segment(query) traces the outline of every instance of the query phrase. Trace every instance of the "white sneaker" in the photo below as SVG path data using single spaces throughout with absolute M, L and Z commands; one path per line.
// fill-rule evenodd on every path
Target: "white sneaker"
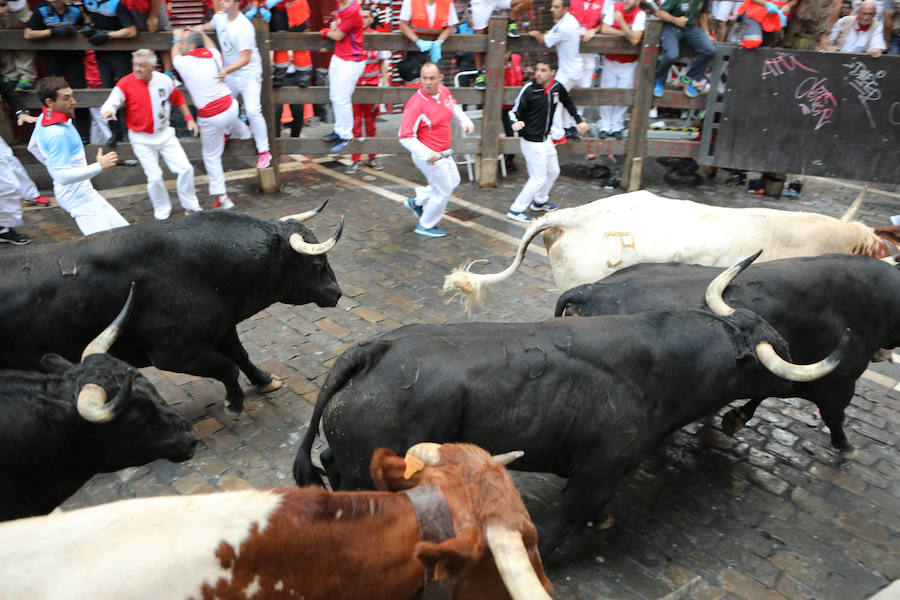
M 230 209 L 234 207 L 233 203 L 227 195 L 228 194 L 223 194 L 218 196 L 217 203 L 213 204 L 212 208 Z

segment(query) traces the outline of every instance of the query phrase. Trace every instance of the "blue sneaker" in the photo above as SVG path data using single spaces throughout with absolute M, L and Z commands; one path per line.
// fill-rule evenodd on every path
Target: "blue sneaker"
M 331 147 L 330 152 L 338 152 L 344 149 L 353 139 L 340 139 L 337 144 Z
M 333 132 L 322 136 L 322 141 L 329 142 L 333 142 L 338 140 L 341 139 L 339 135 Z
M 542 211 L 551 212 L 556 210 L 559 208 L 557 204 L 548 201 L 544 203 L 539 204 L 532 202 L 530 206 L 530 210 L 535 211 Z
M 533 218 L 524 212 L 516 212 L 511 210 L 506 213 L 506 218 L 516 221 L 526 223 L 532 222 Z
M 679 78 L 679 83 L 683 86 L 684 92 L 687 97 L 692 98 L 698 96 L 699 92 L 693 85 L 692 80 L 684 76 Z
M 653 96 L 658 98 L 664 96 L 664 87 L 662 81 L 656 81 L 654 85 L 653 92 Z
M 423 208 L 415 204 L 415 200 L 412 196 L 404 201 L 404 205 L 418 217 L 416 218 L 421 218 L 423 213 Z
M 418 223 L 415 228 L 415 233 L 421 236 L 436 238 L 443 237 L 448 234 L 444 231 L 435 227 L 429 228 L 425 228 Z

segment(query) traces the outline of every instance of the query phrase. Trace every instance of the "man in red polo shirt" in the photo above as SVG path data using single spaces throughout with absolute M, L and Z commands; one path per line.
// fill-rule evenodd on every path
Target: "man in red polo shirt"
M 415 230 L 416 234 L 427 237 L 444 237 L 446 232 L 435 227 L 443 216 L 444 210 L 453 191 L 460 181 L 457 165 L 448 151 L 451 144 L 451 118 L 457 118 L 467 134 L 474 132 L 474 126 L 445 86 L 441 85 L 441 72 L 435 63 L 429 62 L 421 67 L 420 76 L 421 86 L 404 106 L 398 140 L 411 153 L 413 161 L 426 178 L 428 186 L 415 188 L 416 196 L 405 200 L 405 206 L 419 217 Z
M 335 17 L 330 26 L 321 30 L 321 37 L 335 40 L 335 49 L 330 61 L 328 74 L 329 94 L 334 114 L 334 132 L 322 137 L 325 142 L 338 142 L 330 150 L 338 153 L 352 140 L 353 114 L 351 97 L 357 82 L 363 72 L 365 65 L 365 57 L 363 49 L 364 26 L 360 6 L 355 0 L 341 0 Z
M 159 164 L 160 156 L 164 160 L 169 170 L 177 176 L 177 189 L 179 200 L 187 213 L 201 210 L 195 191 L 194 180 L 194 171 L 169 122 L 171 105 L 178 107 L 185 119 L 189 130 L 195 137 L 198 133 L 197 125 L 187 107 L 184 95 L 175 87 L 171 78 L 155 70 L 157 58 L 153 50 L 139 49 L 132 53 L 132 73 L 120 79 L 100 109 L 102 119 L 116 119 L 116 111 L 124 105 L 126 109 L 126 124 L 132 148 L 148 178 L 147 189 L 156 219 L 165 220 L 171 215 L 171 203 Z

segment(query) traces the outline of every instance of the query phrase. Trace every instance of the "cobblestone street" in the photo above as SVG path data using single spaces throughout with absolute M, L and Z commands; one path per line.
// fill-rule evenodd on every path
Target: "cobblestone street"
M 567 542 L 544 563 L 558 599 L 791 599 L 850 600 L 866 598 L 900 576 L 900 364 L 877 363 L 859 382 L 847 416 L 847 435 L 860 452 L 857 460 L 844 461 L 830 448 L 828 432 L 809 401 L 767 399 L 746 428 L 732 438 L 721 432 L 719 415 L 691 425 L 669 437 L 620 484 L 608 509 L 616 524 L 605 530 L 589 528 Z M 180 465 L 162 461 L 95 477 L 63 506 L 64 510 L 133 497 L 294 485 L 290 470 L 300 440 L 305 432 L 318 391 L 335 357 L 350 345 L 405 324 L 467 321 L 462 308 L 439 293 L 446 273 L 470 259 L 489 259 L 475 268 L 480 272 L 498 271 L 508 266 L 525 225 L 505 220 L 504 213 L 525 181 L 524 164 L 492 190 L 469 184 L 464 165 L 459 169 L 463 180 L 440 226 L 450 233 L 446 238 L 428 239 L 413 235 L 414 217 L 400 204 L 423 179 L 407 156 L 384 156 L 385 172 L 364 168 L 354 176 L 344 174 L 344 163 L 328 159 L 282 158 L 283 191 L 275 195 L 257 195 L 254 170 L 230 171 L 229 192 L 238 210 L 268 219 L 309 209 L 329 197 L 328 209 L 309 223 L 321 241 L 333 232 L 341 214 L 347 219 L 342 239 L 327 255 L 345 294 L 335 309 L 275 304 L 237 327 L 253 362 L 284 379 L 283 388 L 262 396 L 241 376 L 248 398 L 246 414 L 237 422 L 224 413 L 224 387 L 216 381 L 147 368 L 143 370 L 167 401 L 193 422 L 201 441 L 194 459 Z M 665 196 L 725 206 L 753 206 L 814 211 L 838 217 L 859 193 L 858 184 L 807 178 L 800 200 L 763 198 L 724 184 L 724 176 L 695 188 L 673 188 L 663 182 L 661 166 L 649 160 L 645 165 L 645 188 Z M 486 307 L 471 318 L 484 321 L 535 321 L 552 317 L 557 295 L 542 244 L 535 242 L 518 274 L 487 292 Z M 591 176 L 588 161 L 565 166 L 550 199 L 567 208 L 620 192 L 602 187 Z M 41 244 L 81 237 L 71 219 L 60 208 L 28 208 L 21 231 Z M 558 500 L 565 481 L 552 475 L 513 473 L 539 529 Z M 858 217 L 870 226 L 888 224 L 890 215 L 900 213 L 899 186 L 879 186 L 881 191 L 870 190 Z M 101 191 L 131 223 L 153 217 L 143 184 Z M 202 205 L 210 206 L 204 178 L 197 177 Z M 182 216 L 176 200 L 172 218 Z

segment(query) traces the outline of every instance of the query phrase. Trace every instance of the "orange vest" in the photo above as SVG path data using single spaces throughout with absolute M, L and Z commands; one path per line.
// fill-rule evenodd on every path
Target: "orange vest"
M 452 5 L 452 0 L 436 0 L 434 27 L 429 23 L 426 5 L 426 0 L 412 0 L 411 5 L 412 10 L 410 22 L 410 25 L 417 35 L 438 35 L 447 25 L 449 11 Z
M 295 0 L 286 3 L 286 12 L 288 17 L 289 27 L 301 25 L 309 20 L 311 14 L 307 0 Z
M 780 19 L 778 15 L 769 13 L 764 6 L 758 4 L 752 0 L 744 0 L 743 4 L 737 10 L 737 15 L 745 15 L 761 24 L 763 31 L 768 32 L 774 32 L 778 31 L 782 28 Z M 781 8 L 786 17 L 789 13 L 782 8 L 787 4 L 787 0 L 774 0 L 774 4 Z

